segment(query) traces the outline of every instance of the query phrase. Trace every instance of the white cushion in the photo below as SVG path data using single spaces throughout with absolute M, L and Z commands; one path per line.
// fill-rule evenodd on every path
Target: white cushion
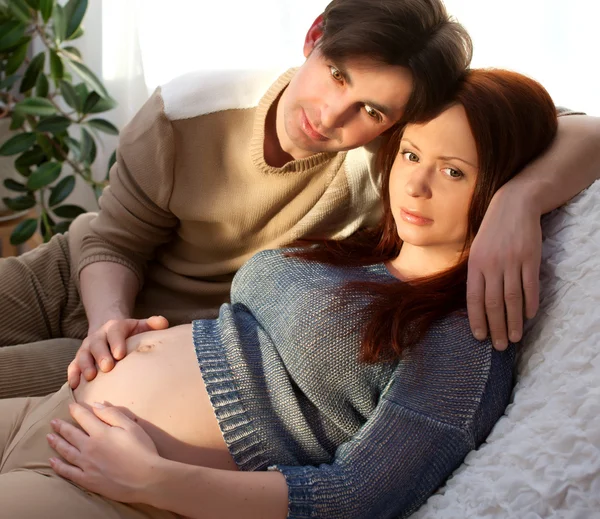
M 544 239 L 541 278 L 541 304 L 539 313 L 527 326 L 518 361 L 517 378 L 513 402 L 480 449 L 469 454 L 463 464 L 448 481 L 411 519 L 490 518 L 534 519 L 538 518 L 577 519 L 600 518 L 600 180 L 566 205 L 543 218 Z

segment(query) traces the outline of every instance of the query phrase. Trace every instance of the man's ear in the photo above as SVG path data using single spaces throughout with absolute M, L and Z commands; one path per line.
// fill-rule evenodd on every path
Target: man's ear
M 321 13 L 315 20 L 308 31 L 306 36 L 303 50 L 305 58 L 307 58 L 315 47 L 323 34 L 323 16 Z

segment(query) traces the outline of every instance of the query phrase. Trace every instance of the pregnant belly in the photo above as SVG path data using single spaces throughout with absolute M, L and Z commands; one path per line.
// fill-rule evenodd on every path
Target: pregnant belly
M 101 373 L 91 382 L 82 381 L 73 394 L 79 403 L 90 405 L 94 402 L 107 402 L 120 408 L 139 423 L 153 439 L 161 456 L 180 462 L 217 468 L 235 470 L 236 466 L 225 444 L 204 385 L 193 346 L 191 325 L 184 325 L 165 330 L 148 332 L 127 339 L 127 356 L 116 364 L 115 368 L 107 373 Z

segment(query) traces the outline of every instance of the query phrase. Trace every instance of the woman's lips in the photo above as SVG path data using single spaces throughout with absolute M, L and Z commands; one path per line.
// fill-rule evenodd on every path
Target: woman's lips
M 422 226 L 430 224 L 434 221 L 424 217 L 415 213 L 409 211 L 401 207 L 400 214 L 402 219 L 407 222 L 413 224 Z
M 328 138 L 316 131 L 308 119 L 304 110 L 302 110 L 301 117 L 301 123 L 302 129 L 307 136 L 316 141 L 324 141 L 328 140 Z

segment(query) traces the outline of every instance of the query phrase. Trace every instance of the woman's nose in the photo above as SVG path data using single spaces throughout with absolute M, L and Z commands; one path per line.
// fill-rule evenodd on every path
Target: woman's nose
M 406 191 L 408 195 L 417 198 L 427 198 L 431 197 L 430 174 L 427 167 L 421 166 L 419 167 L 415 167 L 411 173 L 406 183 Z

